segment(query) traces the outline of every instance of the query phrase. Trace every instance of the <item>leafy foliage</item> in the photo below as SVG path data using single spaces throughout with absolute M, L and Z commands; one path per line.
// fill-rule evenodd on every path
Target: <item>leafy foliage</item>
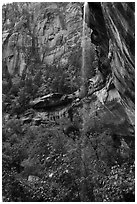
M 127 163 L 125 163 L 120 166 L 118 165 L 113 166 L 111 169 L 110 173 L 104 178 L 99 180 L 100 184 L 100 187 L 94 189 L 94 193 L 96 194 L 96 201 L 99 202 L 119 202 L 123 201 L 128 202 L 130 199 L 130 202 L 134 202 L 135 200 L 135 180 L 134 176 L 135 172 L 135 168 L 134 164 L 129 166 Z
M 121 147 L 115 147 L 111 132 L 109 129 L 105 131 L 104 129 L 99 132 L 87 132 L 87 134 L 84 146 L 81 146 L 81 135 L 74 142 L 73 139 L 63 134 L 61 125 L 59 126 L 33 126 L 23 125 L 18 119 L 14 120 L 10 119 L 3 128 L 3 199 L 6 201 L 19 201 L 23 202 L 27 201 L 36 202 L 45 202 L 49 201 L 53 202 L 70 201 L 81 201 L 83 193 L 85 195 L 87 201 L 129 201 L 131 197 L 134 199 L 134 165 L 126 162 L 117 164 L 123 160 L 119 160 L 120 155 L 118 153 Z M 37 180 L 27 180 L 31 174 Z M 84 191 L 81 186 L 81 182 L 84 182 L 85 187 Z M 85 172 L 80 172 L 84 166 Z M 82 152 L 84 152 L 84 159 L 83 161 Z M 83 175 L 85 179 L 83 181 Z M 83 134 L 82 129 L 81 134 Z

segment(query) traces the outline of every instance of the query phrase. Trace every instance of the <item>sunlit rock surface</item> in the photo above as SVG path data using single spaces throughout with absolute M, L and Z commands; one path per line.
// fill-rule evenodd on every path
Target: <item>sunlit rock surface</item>
M 102 6 L 104 14 L 106 17 L 106 23 L 110 37 L 112 40 L 114 48 L 114 56 L 113 61 L 111 65 L 113 73 L 115 86 L 121 95 L 122 98 L 129 106 L 132 110 L 134 108 L 135 98 L 135 44 L 135 28 L 134 3 L 104 3 Z
M 125 108 L 127 114 L 132 125 L 135 125 L 134 118 L 135 88 L 135 70 L 134 72 L 135 66 L 135 26 L 135 18 L 134 14 L 135 10 L 135 5 L 133 2 L 121 3 L 111 2 L 107 3 L 103 2 L 104 3 L 89 3 L 89 7 L 90 11 L 89 16 L 87 14 L 87 23 L 90 28 L 96 33 L 97 31 L 97 39 L 93 36 L 91 36 L 92 42 L 101 48 L 108 53 L 108 40 L 111 39 L 112 43 L 113 56 L 111 64 L 111 69 L 112 71 L 113 81 L 116 89 L 115 92 L 115 96 L 116 94 L 118 99 L 120 96 L 120 101 Z M 110 101 L 114 93 L 113 91 L 112 96 L 109 92 L 109 99 Z M 106 41 L 107 48 L 105 48 L 104 43 Z M 116 93 L 118 91 L 119 97 Z
M 46 65 L 53 65 L 53 63 L 60 65 L 67 66 L 70 62 L 70 57 L 73 52 L 78 52 L 78 58 L 80 62 L 82 61 L 81 56 L 81 46 L 82 24 L 82 15 L 81 4 L 79 3 L 76 4 L 76 9 L 73 9 L 73 4 L 66 2 L 55 2 L 35 3 L 32 2 L 28 3 L 24 3 L 22 8 L 20 3 L 17 3 L 17 8 L 24 9 L 28 10 L 23 17 L 16 16 L 16 21 L 12 23 L 10 16 L 11 11 L 9 6 L 9 17 L 5 22 L 3 26 L 3 59 L 5 62 L 9 72 L 12 76 L 16 73 L 22 74 L 23 71 L 33 60 L 35 64 L 39 62 Z M 31 19 L 31 15 L 33 16 Z

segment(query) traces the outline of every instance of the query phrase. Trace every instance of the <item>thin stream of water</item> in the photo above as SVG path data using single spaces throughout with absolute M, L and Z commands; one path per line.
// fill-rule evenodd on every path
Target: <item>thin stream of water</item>
M 87 106 L 83 101 L 82 116 L 82 120 L 81 137 L 79 147 L 80 148 L 81 166 L 81 191 L 80 195 L 81 199 L 81 202 L 87 201 L 86 194 L 87 194 L 86 189 L 86 177 L 85 160 L 85 146 L 86 138 L 85 127 L 87 115 Z M 85 62 L 86 56 L 86 51 L 85 53 L 86 45 L 86 25 L 85 21 L 86 9 L 88 9 L 88 4 L 86 1 L 84 4 L 84 9 L 83 24 L 82 41 L 82 66 L 81 70 L 82 84 L 83 92 L 86 92 L 87 87 L 86 87 L 85 83 L 87 79 L 86 66 L 85 68 L 86 64 Z
M 87 4 L 85 1 L 84 5 L 84 9 L 83 24 L 82 39 L 82 70 L 81 68 L 82 82 L 83 84 L 81 85 L 84 85 L 84 81 L 86 80 L 85 77 L 86 79 L 85 72 L 85 52 L 86 38 L 85 40 L 86 36 L 86 32 L 85 29 L 86 25 L 85 20 L 86 10 Z

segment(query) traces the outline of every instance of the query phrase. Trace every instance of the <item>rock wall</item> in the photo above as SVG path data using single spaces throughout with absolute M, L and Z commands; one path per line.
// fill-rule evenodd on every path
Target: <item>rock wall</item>
M 90 11 L 86 20 L 88 25 L 93 31 L 91 37 L 92 43 L 100 47 L 103 51 L 102 57 L 106 57 L 106 53 L 108 54 L 109 45 L 107 41 L 111 39 L 111 44 L 113 55 L 111 65 L 111 69 L 113 78 L 113 82 L 115 87 L 115 93 L 118 92 L 120 95 L 120 101 L 124 106 L 127 113 L 132 124 L 135 124 L 134 117 L 135 92 L 135 70 L 134 72 L 135 66 L 135 10 L 135 6 L 134 2 L 120 3 L 111 2 L 107 3 L 103 2 L 104 3 L 89 3 L 89 9 Z M 103 45 L 106 41 L 106 47 Z M 113 95 L 114 93 L 110 94 L 108 94 Z
M 15 72 L 21 74 L 22 72 L 29 64 L 38 62 L 42 64 L 47 64 L 52 65 L 53 63 L 60 64 L 64 66 L 68 65 L 72 59 L 69 59 L 70 55 L 77 52 L 79 53 L 79 61 L 81 61 L 81 52 L 80 54 L 81 46 L 82 24 L 82 16 L 81 5 L 80 3 L 73 6 L 73 4 L 65 2 L 59 3 L 46 3 L 22 3 L 24 4 L 16 3 L 14 6 L 18 8 L 13 19 L 11 8 L 14 7 L 9 4 L 9 14 L 6 13 L 6 19 L 3 25 L 3 59 L 6 63 L 6 64 L 10 73 L 14 76 Z M 4 6 L 3 9 L 4 12 Z
M 113 61 L 111 65 L 113 73 L 115 86 L 123 98 L 129 106 L 133 108 L 134 107 L 135 99 L 135 11 L 135 7 L 134 3 L 104 3 L 103 5 L 102 3 L 103 12 L 105 17 L 108 33 L 113 43 L 114 55 Z
M 108 83 L 97 91 L 95 93 L 98 98 L 97 104 L 115 100 L 124 107 L 131 123 L 134 127 L 134 99 L 135 95 L 134 88 L 134 37 L 135 33 L 134 28 L 134 3 L 97 3 L 93 2 L 88 3 L 88 10 L 86 10 L 85 21 L 87 26 L 86 31 L 86 39 L 84 47 L 84 56 L 82 51 L 83 47 L 83 28 L 82 3 L 65 2 L 55 3 L 46 2 L 44 3 L 20 3 L 10 4 L 3 8 L 3 72 L 7 71 L 14 77 L 15 73 L 21 76 L 23 71 L 28 72 L 35 66 L 39 70 L 41 65 L 46 71 L 46 65 L 54 65 L 55 69 L 61 69 L 60 74 L 66 71 L 72 72 L 71 79 L 77 76 L 79 82 L 81 79 L 81 69 L 83 66 L 82 62 L 84 58 L 84 68 L 87 80 L 93 78 L 98 81 L 99 78 L 95 76 L 97 71 L 98 61 L 95 50 L 100 48 L 99 59 L 102 62 L 107 59 L 110 51 L 114 54 L 113 55 L 110 65 L 112 77 L 112 88 L 107 88 L 109 87 Z M 82 87 L 78 98 L 84 98 L 86 91 Z

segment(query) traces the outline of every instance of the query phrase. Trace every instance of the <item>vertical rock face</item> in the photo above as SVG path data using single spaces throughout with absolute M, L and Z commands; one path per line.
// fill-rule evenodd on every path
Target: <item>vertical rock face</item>
M 53 2 L 37 3 L 31 2 L 27 3 L 25 2 L 23 3 L 18 3 L 10 4 L 3 6 L 3 73 L 8 72 L 13 78 L 18 74 L 20 78 L 24 73 L 29 76 L 30 72 L 35 73 L 36 69 L 37 70 L 43 69 L 45 73 L 49 67 L 54 67 L 54 72 L 60 72 L 60 79 L 64 80 L 62 76 L 65 73 L 71 81 L 70 87 L 72 87 L 74 82 L 77 90 L 81 84 L 81 70 L 83 58 L 82 57 L 83 26 L 82 9 L 83 3 L 65 2 Z M 89 28 L 87 28 L 86 38 L 84 67 L 87 79 L 90 79 L 94 74 L 94 70 L 95 66 L 91 63 L 94 61 L 95 55 L 94 51 L 95 47 L 91 42 Z
M 134 3 L 103 3 L 102 5 L 103 11 L 106 21 L 107 28 L 110 39 L 111 38 L 113 45 L 114 52 L 114 56 L 112 66 L 111 64 L 112 68 L 116 88 L 117 88 L 122 96 L 126 101 L 129 105 L 130 105 L 135 102 L 135 88 L 134 84 L 135 80 L 134 72 L 135 66 L 135 28 Z
M 87 27 L 86 35 L 86 39 L 84 47 L 84 58 L 82 58 L 83 41 L 82 30 L 83 32 L 82 3 L 63 2 L 27 3 L 22 3 L 10 4 L 3 8 L 3 73 L 5 73 L 7 69 L 13 77 L 16 72 L 20 77 L 25 70 L 27 74 L 35 65 L 36 69 L 40 69 L 41 64 L 43 66 L 46 72 L 47 65 L 51 65 L 53 72 L 56 68 L 61 76 L 65 73 L 69 75 L 68 80 L 75 83 L 77 89 L 81 86 L 80 95 L 78 90 L 79 99 L 87 95 L 88 84 L 82 87 L 80 82 L 82 73 L 81 72 L 81 67 L 83 66 L 86 80 L 94 79 L 93 83 L 98 86 L 97 82 L 102 80 L 101 75 L 97 75 L 98 67 L 98 57 L 95 51 L 99 46 L 100 50 L 100 61 L 107 59 L 109 51 L 112 50 L 113 56 L 109 69 L 111 70 L 113 79 L 113 86 L 108 93 L 108 98 L 111 102 L 114 98 L 118 98 L 125 105 L 125 109 L 131 120 L 132 124 L 134 124 L 133 117 L 134 119 L 134 50 L 134 3 L 100 3 L 93 2 L 88 3 L 89 7 L 86 8 L 86 12 L 85 19 Z M 98 96 L 102 102 L 106 93 L 105 90 L 99 90 L 95 85 L 95 90 L 98 91 Z M 104 64 L 104 73 L 107 65 Z M 58 77 L 58 81 L 61 81 L 57 75 L 56 71 L 56 77 Z M 48 85 L 49 85 L 45 79 L 44 83 Z M 11 15 L 13 10 L 15 15 Z M 81 64 L 84 60 L 84 66 Z M 51 79 L 47 77 L 50 81 Z
M 104 51 L 103 54 L 107 56 L 108 48 L 109 41 L 106 28 L 106 25 L 102 10 L 101 5 L 98 1 L 98 3 L 92 2 L 94 3 L 89 3 L 89 14 L 86 14 L 86 21 L 88 26 L 92 29 L 93 33 L 91 35 L 91 39 L 93 44 L 101 46 L 103 51 Z
M 117 91 L 118 91 L 121 97 L 121 100 L 125 106 L 127 113 L 133 124 L 134 124 L 133 118 L 134 116 L 135 91 L 135 70 L 134 72 L 135 66 L 135 60 L 134 62 L 135 56 L 135 15 L 134 17 L 135 10 L 135 6 L 134 2 L 121 3 L 111 2 L 107 3 L 103 2 L 104 3 L 89 3 L 90 13 L 88 18 L 86 19 L 89 27 L 93 30 L 93 34 L 95 33 L 96 35 L 91 36 L 92 41 L 94 44 L 100 46 L 108 55 L 108 48 L 109 50 L 108 42 L 111 38 L 112 46 L 111 44 L 113 54 L 113 58 L 111 64 L 111 69 L 113 78 L 113 82 Z M 104 46 L 104 42 L 106 42 L 106 47 Z M 103 55 L 106 56 L 104 53 L 103 51 Z
M 5 61 L 10 74 L 13 76 L 15 72 L 21 75 L 22 71 L 32 63 L 32 61 L 37 62 L 43 64 L 53 65 L 53 63 L 60 65 L 65 66 L 69 64 L 71 60 L 69 58 L 73 52 L 77 52 L 81 53 L 81 45 L 82 23 L 82 18 L 81 3 L 62 3 L 46 2 L 44 3 L 20 3 L 10 4 L 4 7 L 3 8 L 3 13 L 5 17 L 3 15 L 3 61 Z M 16 9 L 15 13 L 16 14 L 12 15 L 12 9 Z M 78 57 L 81 62 L 81 54 L 79 54 L 80 58 Z M 6 19 L 4 22 L 4 18 Z

